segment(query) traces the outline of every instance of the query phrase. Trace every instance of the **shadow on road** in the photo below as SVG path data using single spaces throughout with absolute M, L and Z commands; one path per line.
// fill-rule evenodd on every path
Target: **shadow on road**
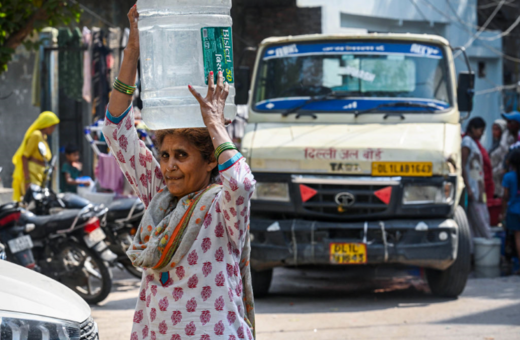
M 456 318 L 451 318 L 437 323 L 440 324 L 467 324 L 490 325 L 520 325 L 520 303 L 515 304 L 482 312 L 468 314 L 464 316 Z
M 255 305 L 256 313 L 318 313 L 366 311 L 390 309 L 397 307 L 402 308 L 427 306 L 432 304 L 445 303 L 453 300 L 432 296 L 425 282 L 420 276 L 420 271 L 405 269 L 379 269 L 367 267 L 360 267 L 355 269 L 351 267 L 347 269 L 330 268 L 310 269 L 292 269 L 282 268 L 275 270 L 270 293 L 266 298 L 256 299 Z

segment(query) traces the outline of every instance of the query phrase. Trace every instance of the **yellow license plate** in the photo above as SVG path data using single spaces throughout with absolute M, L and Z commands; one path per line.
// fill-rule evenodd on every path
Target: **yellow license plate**
M 431 177 L 433 173 L 432 170 L 432 162 L 372 162 L 372 176 L 408 176 L 427 177 Z
M 334 264 L 363 264 L 367 263 L 367 253 L 366 244 L 360 243 L 330 243 L 330 262 Z

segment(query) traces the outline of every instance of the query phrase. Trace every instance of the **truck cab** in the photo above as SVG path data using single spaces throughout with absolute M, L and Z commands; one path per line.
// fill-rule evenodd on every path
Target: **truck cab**
M 464 209 L 459 205 L 464 187 L 461 172 L 461 111 L 471 112 L 471 90 L 473 79 L 471 72 L 459 74 L 458 89 L 452 50 L 448 41 L 439 36 L 404 34 L 320 35 L 267 38 L 259 45 L 248 100 L 249 120 L 241 148 L 257 180 L 251 208 L 251 262 L 255 295 L 267 295 L 273 268 L 282 266 L 405 265 L 423 267 L 432 292 L 437 295 L 455 297 L 463 291 L 470 269 L 470 232 Z

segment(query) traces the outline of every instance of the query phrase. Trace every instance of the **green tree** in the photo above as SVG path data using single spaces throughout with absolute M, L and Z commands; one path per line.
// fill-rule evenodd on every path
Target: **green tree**
M 34 43 L 26 39 L 31 34 L 49 26 L 69 25 L 72 20 L 79 22 L 81 11 L 78 3 L 74 0 L 0 0 L 0 74 L 7 70 L 7 65 L 18 46 L 23 44 L 29 49 L 39 47 L 39 42 Z

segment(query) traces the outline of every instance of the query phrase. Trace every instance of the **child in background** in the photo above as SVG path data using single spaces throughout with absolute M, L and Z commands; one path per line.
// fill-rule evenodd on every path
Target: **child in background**
M 89 185 L 91 181 L 87 180 L 76 180 L 81 175 L 82 165 L 79 161 L 80 156 L 78 147 L 74 145 L 70 144 L 66 146 L 65 153 L 66 161 L 63 165 L 61 169 L 61 173 L 60 188 L 61 192 L 70 192 L 77 193 L 77 185 Z
M 512 170 L 504 175 L 502 185 L 504 189 L 504 193 L 502 201 L 502 213 L 500 217 L 501 221 L 505 215 L 506 226 L 507 230 L 514 233 L 516 248 L 516 256 L 519 256 L 520 252 L 520 189 L 519 185 L 520 181 L 520 149 L 515 149 L 509 157 L 509 165 Z

